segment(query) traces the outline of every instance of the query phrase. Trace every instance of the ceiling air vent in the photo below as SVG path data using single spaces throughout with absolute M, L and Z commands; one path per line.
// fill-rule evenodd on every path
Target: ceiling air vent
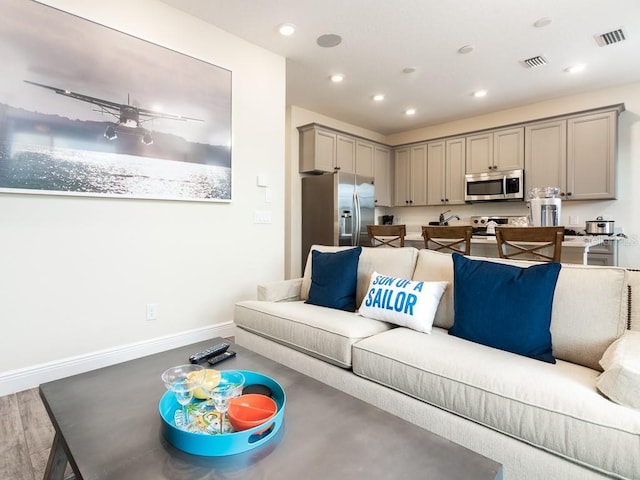
M 621 42 L 626 40 L 626 34 L 622 27 L 619 29 L 595 36 L 596 41 L 601 47 Z
M 547 59 L 545 57 L 541 56 L 536 56 L 523 60 L 522 62 L 526 67 L 530 68 L 534 68 L 538 67 L 543 66 L 549 63 Z

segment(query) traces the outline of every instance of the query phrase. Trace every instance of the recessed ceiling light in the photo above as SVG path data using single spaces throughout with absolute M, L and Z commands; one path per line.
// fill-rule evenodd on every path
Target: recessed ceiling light
M 416 67 L 406 67 L 401 71 L 406 74 L 414 73 L 416 71 Z
M 475 47 L 472 45 L 467 45 L 458 49 L 458 53 L 462 54 L 466 54 L 471 53 L 474 49 Z
M 290 36 L 294 34 L 296 29 L 295 25 L 294 25 L 290 23 L 285 23 L 280 25 L 279 24 L 278 31 L 279 33 L 284 36 Z
M 533 22 L 533 26 L 537 28 L 545 27 L 551 24 L 553 20 L 549 17 L 543 17 Z
M 416 109 L 414 108 L 410 108 L 404 111 L 405 115 L 410 116 L 412 116 L 416 114 Z
M 583 64 L 579 64 L 566 68 L 565 71 L 569 73 L 578 73 L 583 72 L 586 66 Z
M 372 97 L 374 101 L 379 102 L 385 99 L 385 95 L 383 94 L 377 94 Z
M 344 80 L 345 76 L 344 74 L 338 73 L 336 74 L 332 74 L 330 77 L 331 81 L 337 83 L 341 82 Z
M 478 98 L 486 96 L 488 92 L 486 91 L 488 90 L 479 90 L 473 93 L 474 98 L 475 97 L 479 97 Z
M 334 47 L 338 45 L 342 42 L 342 37 L 336 34 L 325 34 L 317 37 L 317 44 L 324 48 L 330 48 Z

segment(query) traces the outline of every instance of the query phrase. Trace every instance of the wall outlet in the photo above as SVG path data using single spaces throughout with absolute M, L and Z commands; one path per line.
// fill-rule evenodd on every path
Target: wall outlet
M 157 320 L 158 316 L 158 314 L 159 304 L 155 303 L 150 303 L 146 305 L 146 320 L 149 321 Z
M 571 216 L 569 216 L 569 224 L 572 225 L 578 225 L 579 223 L 579 216 L 575 215 Z

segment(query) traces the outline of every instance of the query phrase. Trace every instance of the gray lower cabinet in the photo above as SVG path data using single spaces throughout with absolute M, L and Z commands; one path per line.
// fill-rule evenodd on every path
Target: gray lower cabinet
M 619 266 L 618 256 L 619 240 L 609 239 L 605 239 L 602 244 L 590 248 L 587 258 L 587 262 L 589 265 L 610 266 Z

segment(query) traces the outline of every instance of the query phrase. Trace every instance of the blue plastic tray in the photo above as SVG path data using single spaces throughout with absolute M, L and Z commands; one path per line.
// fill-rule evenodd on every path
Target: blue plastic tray
M 273 438 L 281 426 L 283 421 L 286 401 L 286 395 L 281 385 L 268 376 L 252 371 L 238 370 L 245 376 L 245 386 L 257 384 L 265 385 L 271 389 L 273 399 L 277 405 L 277 414 L 265 424 L 239 432 L 213 435 L 186 431 L 176 426 L 173 419 L 175 410 L 181 408 L 172 392 L 166 392 L 159 401 L 159 410 L 162 421 L 163 434 L 167 441 L 177 448 L 187 453 L 204 456 L 223 456 L 237 454 L 259 447 Z

